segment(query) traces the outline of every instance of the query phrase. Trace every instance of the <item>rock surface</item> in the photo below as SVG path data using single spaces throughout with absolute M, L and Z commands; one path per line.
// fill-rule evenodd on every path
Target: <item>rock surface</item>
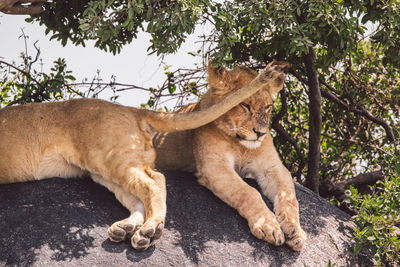
M 300 206 L 301 223 L 309 238 L 302 252 L 294 252 L 285 246 L 275 247 L 257 239 L 251 235 L 247 223 L 236 211 L 225 204 L 206 189 L 197 184 L 192 174 L 167 171 L 168 209 L 165 228 L 163 235 L 156 245 L 143 252 L 136 252 L 128 242 L 114 243 L 107 239 L 107 229 L 113 222 L 126 217 L 128 213 L 108 190 L 88 179 L 52 179 L 34 182 L 4 185 L 0 185 L 0 266 L 234 266 L 326 266 L 329 261 L 337 266 L 372 266 L 366 255 L 354 257 L 352 253 L 351 233 L 354 225 L 349 216 L 310 191 L 300 186 L 296 188 Z

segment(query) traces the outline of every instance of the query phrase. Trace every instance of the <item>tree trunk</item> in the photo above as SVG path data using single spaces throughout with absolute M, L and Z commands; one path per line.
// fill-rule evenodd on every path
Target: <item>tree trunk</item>
M 320 152 L 320 144 L 322 123 L 321 112 L 321 94 L 318 77 L 318 73 L 314 68 L 315 58 L 315 54 L 313 48 L 310 48 L 308 55 L 304 55 L 304 61 L 306 69 L 309 88 L 309 93 L 308 91 L 309 99 L 309 144 L 308 167 L 308 172 L 306 178 L 306 186 L 314 192 L 319 193 L 319 174 Z

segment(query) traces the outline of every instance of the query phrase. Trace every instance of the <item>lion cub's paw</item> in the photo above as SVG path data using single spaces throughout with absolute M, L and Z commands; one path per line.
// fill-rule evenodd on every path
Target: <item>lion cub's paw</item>
M 253 235 L 260 239 L 264 240 L 273 245 L 280 246 L 284 244 L 285 240 L 284 233 L 283 233 L 279 224 L 274 215 L 262 215 L 255 220 L 251 223 L 249 222 L 250 229 Z
M 282 76 L 284 72 L 288 71 L 290 68 L 290 64 L 286 62 L 282 61 L 274 61 L 270 63 L 261 71 L 261 79 L 264 80 L 270 79 L 274 80 L 275 79 L 279 79 L 282 81 L 284 80 L 284 76 Z
M 139 230 L 135 232 L 131 239 L 131 243 L 133 247 L 137 250 L 145 250 L 152 245 L 155 241 L 161 237 L 163 229 L 164 229 L 164 221 L 153 220 L 152 221 L 146 222 Z
M 108 234 L 111 241 L 116 242 L 120 242 L 126 239 L 131 237 L 140 226 L 127 220 L 124 220 L 113 223 L 108 229 Z
M 281 228 L 285 235 L 286 239 L 286 244 L 291 248 L 296 251 L 300 251 L 304 245 L 306 240 L 306 234 L 296 220 L 292 219 L 289 218 L 285 213 L 277 214 L 277 218 L 280 223 Z
M 298 227 L 295 232 L 295 234 L 293 234 L 291 238 L 287 238 L 286 240 L 286 244 L 295 251 L 300 251 L 303 247 L 305 243 L 306 239 L 306 233 L 299 227 Z

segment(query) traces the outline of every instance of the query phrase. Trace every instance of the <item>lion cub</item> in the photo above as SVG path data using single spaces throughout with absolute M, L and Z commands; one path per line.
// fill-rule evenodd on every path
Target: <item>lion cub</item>
M 113 224 L 108 230 L 111 241 L 120 241 L 129 237 L 134 248 L 142 250 L 147 248 L 160 237 L 163 230 L 166 212 L 166 189 L 164 175 L 154 170 L 156 153 L 152 143 L 152 138 L 156 132 L 170 132 L 197 128 L 213 121 L 263 87 L 268 87 L 272 80 L 281 76 L 282 70 L 288 65 L 273 63 L 268 66 L 248 84 L 232 84 L 236 90 L 230 94 L 225 94 L 221 101 L 195 112 L 185 113 L 162 113 L 122 106 L 104 101 L 92 99 L 81 99 L 50 103 L 38 103 L 7 107 L 0 110 L 0 183 L 20 182 L 55 177 L 77 177 L 89 172 L 93 180 L 107 187 L 131 213 L 130 217 Z
M 175 170 L 182 170 L 195 172 L 199 183 L 212 191 L 215 195 L 234 208 L 247 220 L 251 231 L 254 236 L 275 245 L 282 245 L 284 242 L 295 251 L 301 250 L 306 240 L 306 235 L 300 225 L 298 204 L 291 175 L 283 165 L 275 148 L 268 127 L 273 106 L 272 102 L 277 93 L 283 88 L 284 80 L 284 74 L 282 73 L 268 83 L 259 91 L 211 123 L 197 129 L 188 131 L 164 134 L 159 134 L 154 140 L 157 153 L 156 167 L 160 169 Z M 204 95 L 199 103 L 190 105 L 182 109 L 181 112 L 188 113 L 204 109 L 224 99 L 227 95 L 248 84 L 257 76 L 257 72 L 241 67 L 230 71 L 213 69 L 210 65 L 209 70 L 209 84 L 210 90 Z M 255 178 L 266 196 L 273 202 L 275 214 L 269 210 L 258 191 L 244 182 L 240 176 L 244 177 Z

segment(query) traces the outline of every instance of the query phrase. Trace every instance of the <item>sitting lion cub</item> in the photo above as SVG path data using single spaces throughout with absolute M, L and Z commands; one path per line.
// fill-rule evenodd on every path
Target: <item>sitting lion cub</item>
M 270 87 L 276 77 L 280 78 L 287 65 L 275 62 L 268 65 L 259 75 L 255 75 L 250 83 L 238 84 L 232 81 L 231 87 L 239 90 L 220 98 L 219 102 L 195 112 L 185 113 L 161 113 L 127 107 L 95 99 L 79 99 L 62 102 L 34 104 L 7 107 L 0 110 L 0 183 L 20 182 L 55 177 L 76 177 L 88 172 L 95 181 L 105 186 L 116 195 L 117 199 L 131 211 L 131 217 L 115 223 L 108 230 L 111 241 L 120 241 L 129 236 L 134 249 L 146 249 L 162 234 L 166 212 L 166 193 L 165 178 L 161 173 L 154 171 L 156 154 L 152 141 L 154 133 L 194 129 L 211 122 L 263 87 Z
M 156 167 L 160 169 L 175 170 L 182 170 L 196 172 L 199 183 L 211 190 L 215 195 L 234 208 L 247 220 L 251 231 L 254 236 L 275 245 L 282 245 L 285 241 L 288 246 L 297 251 L 301 250 L 306 240 L 306 235 L 299 224 L 299 210 L 291 175 L 281 162 L 275 148 L 268 128 L 270 116 L 273 108 L 272 101 L 277 93 L 283 88 L 284 80 L 284 74 L 280 74 L 259 91 L 211 123 L 194 130 L 164 134 L 159 134 L 154 140 L 157 153 Z M 246 68 L 237 68 L 231 71 L 213 69 L 210 65 L 209 70 L 209 84 L 210 90 L 204 95 L 199 103 L 190 105 L 180 111 L 188 113 L 205 109 L 222 100 L 229 94 L 248 84 L 257 76 L 256 72 Z M 273 202 L 275 214 L 268 209 L 257 190 L 245 183 L 239 175 L 244 177 L 255 178 L 266 196 Z

